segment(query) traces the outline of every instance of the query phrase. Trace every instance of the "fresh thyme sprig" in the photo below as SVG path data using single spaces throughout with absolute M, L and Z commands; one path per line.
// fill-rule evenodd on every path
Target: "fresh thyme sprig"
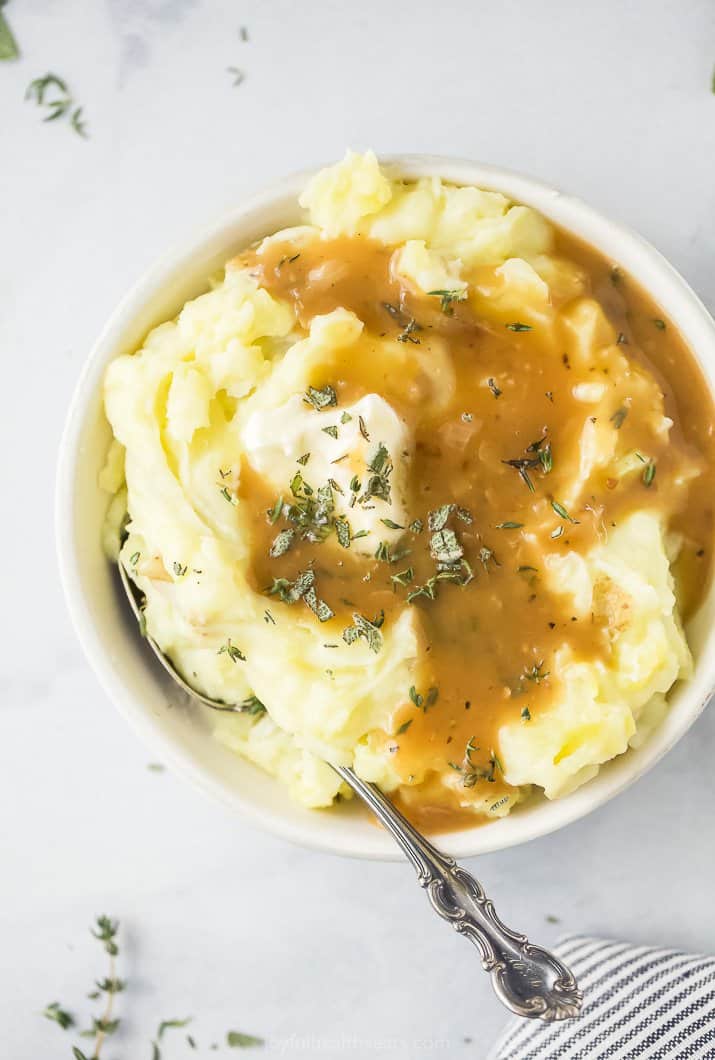
M 93 1018 L 91 1028 L 82 1032 L 82 1037 L 94 1038 L 94 1046 L 90 1056 L 86 1056 L 77 1046 L 72 1047 L 75 1060 L 99 1060 L 103 1044 L 107 1037 L 115 1033 L 119 1025 L 119 1018 L 113 1018 L 113 1008 L 116 995 L 124 989 L 126 983 L 116 976 L 116 958 L 119 953 L 117 938 L 119 923 L 102 914 L 97 918 L 91 932 L 102 944 L 109 957 L 109 975 L 96 983 L 97 989 L 90 995 L 93 999 L 105 995 L 105 1003 L 101 1016 Z
M 87 138 L 86 128 L 83 117 L 83 107 L 77 105 L 67 84 L 62 78 L 50 72 L 43 76 L 35 79 L 29 84 L 25 94 L 25 100 L 34 102 L 47 111 L 44 122 L 54 121 L 67 115 L 72 129 L 83 138 Z
M 497 753 L 492 749 L 489 756 L 489 768 L 477 765 L 473 762 L 472 755 L 481 749 L 475 744 L 475 738 L 471 737 L 467 742 L 462 765 L 452 761 L 448 761 L 449 767 L 462 775 L 462 783 L 465 788 L 473 788 L 479 780 L 484 780 L 490 783 L 495 783 L 495 773 L 497 769 L 503 774 L 503 767 Z
M 79 1033 L 82 1038 L 93 1039 L 88 1052 L 73 1044 L 71 1049 L 74 1060 L 101 1060 L 106 1039 L 115 1033 L 121 1021 L 113 1015 L 116 995 L 125 989 L 126 983 L 117 976 L 116 961 L 119 954 L 118 936 L 120 923 L 103 914 L 97 917 L 90 929 L 91 934 L 100 942 L 109 959 L 106 977 L 96 981 L 95 988 L 88 996 L 91 1000 L 106 999 L 100 1016 L 92 1018 L 92 1027 Z M 152 1060 L 162 1060 L 159 1045 L 168 1029 L 185 1029 L 192 1021 L 192 1016 L 182 1019 L 166 1019 L 161 1021 L 151 1044 L 152 1048 Z M 43 1017 L 56 1023 L 64 1030 L 74 1027 L 76 1022 L 72 1014 L 64 1009 L 58 1001 L 48 1004 L 42 1013 Z M 226 1043 L 229 1047 L 238 1048 L 259 1047 L 265 1045 L 265 1039 L 229 1029 L 226 1033 Z M 188 1034 L 186 1043 L 195 1050 L 198 1043 Z

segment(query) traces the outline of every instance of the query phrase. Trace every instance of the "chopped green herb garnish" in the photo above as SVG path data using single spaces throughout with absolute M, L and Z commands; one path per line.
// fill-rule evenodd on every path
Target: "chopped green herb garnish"
M 619 407 L 613 414 L 610 419 L 616 429 L 620 429 L 622 426 L 628 414 L 628 409 L 624 407 Z
M 337 405 L 337 396 L 334 389 L 331 385 L 327 385 L 322 388 L 315 388 L 310 385 L 303 399 L 305 403 L 310 405 L 317 411 Z
M 375 560 L 391 563 L 389 548 L 386 542 L 382 541 L 378 545 L 374 555 Z
M 419 709 L 426 711 L 437 702 L 439 691 L 436 686 L 431 686 L 425 695 L 418 693 L 414 685 L 409 688 L 409 697 L 413 704 Z
M 47 1006 L 42 1014 L 46 1019 L 56 1022 L 63 1029 L 67 1029 L 75 1024 L 74 1017 L 68 1012 L 60 1007 L 60 1002 L 53 1002 Z
M 237 646 L 233 645 L 230 638 L 229 638 L 226 643 L 218 649 L 217 654 L 227 654 L 231 661 L 235 663 L 239 661 L 246 661 L 246 657 L 242 651 Z
M 293 543 L 295 538 L 295 530 L 288 528 L 279 532 L 273 541 L 268 554 L 273 558 L 277 558 L 283 555 L 289 550 Z
M 493 562 L 495 566 L 501 566 L 494 553 L 493 550 L 486 547 L 481 547 L 479 551 L 479 558 L 485 571 L 489 572 L 488 562 Z
M 495 525 L 497 529 L 516 529 L 521 528 L 525 525 L 523 523 L 514 521 L 506 521 Z
M 226 486 L 225 486 L 220 489 L 220 493 L 222 497 L 231 504 L 235 506 L 238 504 L 237 499 L 231 494 Z
M 454 312 L 453 305 L 454 302 L 464 302 L 467 298 L 467 289 L 456 289 L 448 290 L 441 289 L 427 292 L 429 296 L 433 296 L 440 297 L 440 309 L 445 315 L 452 316 Z
M 543 659 L 529 668 L 526 668 L 522 674 L 522 678 L 538 685 L 543 681 L 547 679 L 550 675 L 549 671 L 544 672 L 543 667 Z
M 408 529 L 411 533 L 416 534 L 420 534 L 423 529 L 423 522 L 419 519 L 415 519 L 409 524 Z
M 82 116 L 83 107 L 76 106 L 66 82 L 54 74 L 49 73 L 32 81 L 26 90 L 25 99 L 34 101 L 37 105 L 45 108 L 47 112 L 44 122 L 54 121 L 68 114 L 71 128 L 79 135 L 86 139 L 86 130 Z M 49 91 L 51 98 L 46 95 Z
M 642 475 L 642 481 L 646 487 L 650 487 L 652 484 L 656 474 L 656 465 L 654 461 L 650 460 L 644 469 Z
M 438 531 L 444 528 L 453 509 L 453 504 L 445 504 L 432 511 L 428 515 L 428 528 L 432 531 Z
M 274 579 L 273 584 L 266 591 L 267 595 L 277 595 L 282 602 L 292 605 L 302 598 L 322 623 L 333 617 L 334 613 L 327 603 L 318 597 L 315 590 L 315 573 L 311 568 L 299 574 L 293 582 L 283 578 Z
M 487 382 L 489 388 L 493 394 L 496 399 L 502 394 L 502 390 L 497 386 L 493 378 L 490 377 Z
M 412 581 L 414 577 L 414 571 L 412 567 L 410 567 L 405 570 L 390 576 L 393 583 L 400 586 L 404 587 Z
M 367 464 L 368 469 L 371 473 L 368 478 L 358 502 L 363 504 L 374 496 L 389 503 L 391 499 L 391 490 L 389 478 L 393 470 L 393 464 L 384 443 L 380 442 L 376 451 Z
M 290 482 L 290 490 L 294 499 L 283 504 L 282 515 L 292 524 L 294 534 L 315 543 L 323 541 L 333 530 L 335 505 L 332 485 L 338 485 L 332 480 L 315 490 L 306 482 L 299 471 Z M 273 545 L 279 548 L 286 548 L 280 533 Z
M 430 542 L 430 552 L 434 560 L 441 564 L 454 564 L 463 558 L 464 550 L 452 529 L 444 528 L 433 533 Z
M 521 719 L 525 721 L 531 721 L 531 714 L 527 705 L 521 710 Z
M 259 1037 L 241 1032 L 231 1030 L 227 1032 L 227 1046 L 234 1048 L 243 1048 L 262 1047 L 265 1043 L 264 1039 Z
M 552 508 L 560 518 L 573 524 L 578 524 L 578 520 L 576 520 L 572 517 L 561 503 L 552 499 L 550 503 Z
M 332 425 L 327 427 L 322 428 L 322 431 L 330 436 L 334 439 L 338 439 L 338 429 L 336 425 Z
M 297 458 L 297 463 L 303 466 L 307 465 L 311 454 L 308 452 Z
M 501 460 L 506 465 L 515 468 L 530 491 L 534 492 L 535 488 L 532 480 L 528 472 L 530 468 L 538 466 L 541 462 L 538 458 L 532 459 L 520 458 L 509 460 Z
M 397 736 L 404 734 L 408 730 L 412 723 L 413 719 L 409 719 L 400 725 L 396 732 Z
M 281 494 L 277 499 L 272 509 L 270 509 L 267 513 L 268 522 L 272 525 L 276 523 L 281 514 L 284 502 Z
M 527 332 L 532 330 L 532 326 L 530 325 L 519 322 L 515 322 L 511 323 L 508 323 L 504 326 L 509 330 L 515 332 Z
M 666 324 L 664 320 L 660 318 L 654 318 L 653 323 L 656 328 L 662 331 L 666 330 Z
M 370 436 L 368 431 L 363 417 L 359 414 L 358 420 L 360 433 L 365 440 L 369 442 L 370 440 Z
M 181 577 L 185 575 L 188 568 L 186 564 L 182 566 L 179 562 L 175 561 L 173 564 L 173 571 L 177 577 Z
M 136 550 L 131 556 L 129 561 L 131 566 L 136 567 L 140 557 L 140 552 Z
M 340 424 L 346 424 L 352 420 L 352 416 L 346 411 L 343 411 L 340 418 Z
M 372 622 L 358 613 L 352 613 L 353 624 L 345 629 L 342 634 L 344 641 L 348 644 L 352 644 L 359 638 L 363 638 L 371 650 L 377 654 L 381 650 L 383 640 L 380 628 L 385 620 L 383 612 Z
M 343 517 L 337 517 L 334 522 L 335 531 L 339 544 L 344 548 L 349 548 L 351 540 L 351 530 L 350 525 L 347 519 Z
M 312 586 L 304 593 L 303 599 L 318 618 L 321 623 L 327 621 L 334 616 L 334 612 L 326 602 L 317 597 L 315 590 Z
M 421 326 L 414 319 L 410 319 L 407 323 L 403 330 L 397 337 L 397 341 L 404 343 L 409 342 L 415 344 L 420 344 L 420 339 L 416 337 L 415 332 L 422 330 Z
M 191 1017 L 183 1019 L 171 1019 L 162 1021 L 159 1026 L 156 1039 L 161 1040 L 165 1031 L 169 1029 L 180 1028 L 184 1028 L 191 1022 L 192 1018 Z
M 547 442 L 545 446 L 537 452 L 541 466 L 544 473 L 549 473 L 553 467 L 553 459 L 551 447 L 551 443 Z
M 390 529 L 397 530 L 403 530 L 404 527 L 390 519 L 386 518 L 381 518 L 380 520 L 384 525 Z

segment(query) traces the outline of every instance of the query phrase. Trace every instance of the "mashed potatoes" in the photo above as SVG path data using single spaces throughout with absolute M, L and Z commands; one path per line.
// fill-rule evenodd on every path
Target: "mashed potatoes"
M 671 531 L 671 517 L 691 504 L 691 484 L 703 468 L 697 453 L 677 440 L 657 379 L 637 351 L 636 323 L 595 297 L 593 269 L 565 254 L 545 218 L 495 192 L 445 185 L 437 177 L 403 184 L 379 166 L 373 154 L 348 156 L 315 176 L 301 195 L 302 225 L 274 234 L 227 266 L 223 280 L 148 335 L 141 349 L 109 365 L 104 405 L 115 436 L 101 484 L 112 494 L 106 547 L 121 551 L 122 562 L 146 598 L 146 628 L 190 684 L 237 710 L 214 716 L 217 738 L 285 783 L 293 798 L 310 807 L 330 806 L 342 787 L 328 762 L 345 764 L 399 797 L 408 810 L 429 807 L 500 817 L 537 787 L 552 799 L 573 790 L 647 733 L 667 708 L 665 694 L 690 668 L 670 562 L 695 540 Z

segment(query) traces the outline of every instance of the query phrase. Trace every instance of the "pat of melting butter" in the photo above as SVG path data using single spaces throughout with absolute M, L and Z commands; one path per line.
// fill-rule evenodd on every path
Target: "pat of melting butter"
M 334 491 L 336 511 L 350 520 L 353 536 L 361 535 L 355 543 L 356 550 L 373 556 L 379 541 L 391 541 L 400 536 L 400 530 L 388 527 L 383 519 L 405 528 L 409 520 L 406 497 L 410 444 L 406 426 L 389 404 L 377 394 L 368 394 L 352 405 L 317 411 L 296 395 L 275 409 L 257 410 L 249 416 L 241 432 L 241 441 L 248 461 L 280 494 L 295 474 L 300 462 L 301 473 L 306 480 L 323 483 L 332 479 L 339 488 Z M 354 503 L 355 492 L 351 485 L 356 479 L 362 482 L 380 444 L 385 447 L 393 460 L 390 499 L 374 498 L 369 506 Z

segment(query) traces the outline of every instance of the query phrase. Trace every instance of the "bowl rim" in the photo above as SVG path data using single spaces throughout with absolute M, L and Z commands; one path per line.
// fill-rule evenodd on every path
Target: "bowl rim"
M 245 800 L 241 794 L 231 791 L 148 721 L 148 709 L 129 690 L 109 663 L 109 651 L 94 627 L 82 584 L 74 542 L 73 490 L 81 453 L 80 438 L 88 409 L 104 374 L 106 352 L 180 267 L 241 222 L 291 194 L 296 198 L 309 178 L 324 167 L 316 166 L 290 175 L 241 200 L 241 204 L 202 227 L 159 257 L 132 285 L 110 315 L 82 366 L 68 409 L 58 451 L 54 512 L 56 549 L 60 578 L 71 621 L 86 657 L 104 691 L 141 738 L 175 770 L 196 786 L 261 828 L 301 846 L 330 853 L 379 860 L 402 860 L 403 856 L 388 835 L 376 829 L 374 842 L 357 842 L 350 835 L 329 842 L 319 829 L 297 828 L 274 811 Z M 685 337 L 715 398 L 715 321 L 682 276 L 649 242 L 623 224 L 611 220 L 580 199 L 518 172 L 462 158 L 428 154 L 382 155 L 379 160 L 392 174 L 411 181 L 425 176 L 440 176 L 445 182 L 503 192 L 513 202 L 526 204 L 605 253 L 605 246 L 619 246 L 619 253 L 611 255 L 621 264 L 629 258 L 628 270 L 661 305 L 667 291 L 667 311 Z M 437 837 L 441 848 L 461 858 L 505 849 L 551 833 L 587 815 L 630 787 L 662 758 L 689 729 L 715 690 L 715 627 L 710 627 L 694 675 L 678 694 L 684 701 L 677 724 L 666 725 L 669 714 L 637 754 L 631 749 L 614 761 L 630 761 L 631 768 L 621 768 L 612 783 L 604 782 L 604 771 L 566 798 L 547 803 L 550 812 L 523 820 L 504 837 L 489 824 Z M 643 274 L 658 282 L 659 298 Z M 701 350 L 709 351 L 709 359 L 702 357 Z

